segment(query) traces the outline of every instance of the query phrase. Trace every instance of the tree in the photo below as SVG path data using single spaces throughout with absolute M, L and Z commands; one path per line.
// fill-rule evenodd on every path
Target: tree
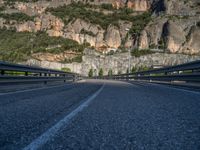
M 112 69 L 109 69 L 108 74 L 108 76 L 112 76 L 113 72 L 112 73 Z
M 101 68 L 99 72 L 99 76 L 102 77 L 103 75 L 103 69 Z
M 129 72 L 129 68 L 127 68 L 126 72 L 128 75 Z
M 88 75 L 89 77 L 93 77 L 93 69 L 90 69 Z
M 131 72 L 134 73 L 137 71 L 137 68 L 133 66 Z

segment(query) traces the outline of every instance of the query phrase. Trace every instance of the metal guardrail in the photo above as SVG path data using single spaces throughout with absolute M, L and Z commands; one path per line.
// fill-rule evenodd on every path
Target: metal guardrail
M 63 82 L 70 81 L 76 81 L 81 79 L 81 77 L 79 74 L 71 73 L 67 73 L 63 71 L 50 69 L 43 68 L 30 66 L 21 65 L 17 64 L 13 64 L 5 62 L 0 61 L 0 84 L 3 83 L 7 83 L 32 82 L 43 82 L 46 84 L 47 82 L 56 81 L 65 81 Z
M 168 67 L 158 69 L 154 69 L 146 71 L 142 71 L 128 74 L 124 74 L 108 76 L 99 77 L 95 77 L 95 78 L 100 79 L 105 79 L 124 80 L 136 80 L 155 81 L 171 81 L 169 82 L 176 81 L 195 82 L 200 82 L 200 60 L 199 60 L 197 61 L 196 61 L 179 65 Z

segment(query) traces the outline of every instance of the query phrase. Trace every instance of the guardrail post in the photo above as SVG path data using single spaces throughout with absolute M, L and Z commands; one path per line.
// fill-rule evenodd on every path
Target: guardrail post
M 66 75 L 64 73 L 63 77 L 64 75 L 64 84 L 66 81 Z
M 126 78 L 127 81 L 129 81 L 129 75 L 127 75 Z
M 76 82 L 76 75 L 73 75 L 73 82 Z
M 25 72 L 25 76 L 28 76 L 28 72 Z
M 44 76 L 47 77 L 47 73 L 45 73 Z M 44 84 L 47 84 L 47 81 L 44 81 Z
M 1 70 L 1 75 L 4 75 L 5 73 L 5 71 L 3 70 Z

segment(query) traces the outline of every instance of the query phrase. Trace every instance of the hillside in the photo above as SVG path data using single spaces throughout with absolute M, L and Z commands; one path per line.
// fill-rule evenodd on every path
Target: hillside
M 67 66 L 73 71 L 86 74 L 90 68 L 98 70 L 102 67 L 106 72 L 114 67 L 114 72 L 125 72 L 127 69 L 128 49 L 132 49 L 132 67 L 150 67 L 153 65 L 167 65 L 181 63 L 200 58 L 200 2 L 196 0 L 106 0 L 16 0 L 0 0 L 0 59 L 6 61 L 29 63 L 49 67 L 53 66 L 59 69 Z M 104 64 L 107 59 L 112 60 L 109 67 Z

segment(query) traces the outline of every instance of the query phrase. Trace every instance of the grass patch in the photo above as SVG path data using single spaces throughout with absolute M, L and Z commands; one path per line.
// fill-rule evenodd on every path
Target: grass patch
M 24 61 L 31 57 L 32 54 L 40 52 L 46 53 L 44 52 L 55 53 L 61 53 L 67 50 L 69 50 L 77 52 L 82 53 L 83 51 L 88 45 L 85 44 L 83 45 L 78 44 L 78 42 L 69 39 L 65 39 L 61 37 L 49 37 L 46 33 L 42 32 L 35 33 L 25 32 L 17 32 L 13 30 L 8 30 L 0 29 L 0 60 L 13 62 L 17 62 Z M 61 45 L 60 47 L 51 49 L 47 49 L 47 47 L 53 46 L 56 45 Z M 74 61 L 81 60 L 77 58 L 76 58 Z

